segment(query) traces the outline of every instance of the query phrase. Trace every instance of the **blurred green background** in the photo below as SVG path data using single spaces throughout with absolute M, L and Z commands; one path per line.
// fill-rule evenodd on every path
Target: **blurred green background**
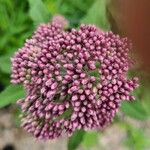
M 31 36 L 37 25 L 41 23 L 50 21 L 51 17 L 56 14 L 62 14 L 68 19 L 70 23 L 70 27 L 78 27 L 82 23 L 89 23 L 94 24 L 98 26 L 104 30 L 112 30 L 115 32 L 119 32 L 119 27 L 117 27 L 113 13 L 110 8 L 110 1 L 104 0 L 37 0 L 0 0 L 0 113 L 4 116 L 6 112 L 11 113 L 14 118 L 15 122 L 15 128 L 19 127 L 19 121 L 18 117 L 19 113 L 19 109 L 16 107 L 15 103 L 19 98 L 23 97 L 24 93 L 23 89 L 19 86 L 15 86 L 10 84 L 11 64 L 10 59 L 14 52 L 23 45 L 24 41 Z M 115 129 L 113 126 L 112 128 L 117 136 L 122 137 L 122 129 L 124 132 L 124 136 L 122 140 L 118 142 L 118 149 L 116 143 L 116 150 L 122 150 L 126 149 L 133 150 L 150 150 L 150 120 L 149 122 L 150 114 L 150 98 L 149 85 L 146 80 L 147 75 L 140 70 L 140 72 L 138 66 L 129 73 L 129 77 L 133 75 L 136 75 L 140 77 L 140 86 L 134 93 L 136 97 L 136 101 L 129 103 L 122 103 L 120 111 L 114 120 L 113 125 L 117 126 L 117 134 Z M 109 144 L 112 139 L 113 142 L 113 137 L 110 133 L 110 137 L 108 141 L 103 137 L 106 135 L 105 131 L 101 132 L 94 132 L 78 132 L 74 134 L 71 138 L 67 139 L 66 149 L 71 150 L 80 149 L 91 150 L 95 149 L 100 150 L 109 150 L 106 145 L 104 148 L 105 142 Z M 108 146 L 112 150 L 113 150 L 113 146 L 109 145 Z M 0 149 L 3 138 L 1 137 Z M 59 143 L 59 139 L 57 142 Z M 1 129 L 0 132 L 1 135 Z

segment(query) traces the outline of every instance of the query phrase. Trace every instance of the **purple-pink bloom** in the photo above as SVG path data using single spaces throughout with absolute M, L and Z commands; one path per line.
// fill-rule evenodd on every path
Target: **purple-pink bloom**
M 96 27 L 95 25 L 81 25 L 79 29 L 73 29 L 70 31 L 63 31 L 64 25 L 63 18 L 59 22 L 56 17 L 51 23 L 40 25 L 33 35 L 32 38 L 27 40 L 22 48 L 17 51 L 12 59 L 12 83 L 17 84 L 23 84 L 26 91 L 26 97 L 18 101 L 18 103 L 22 110 L 22 115 L 21 126 L 30 133 L 31 133 L 36 137 L 40 139 L 53 139 L 67 134 L 69 136 L 79 129 L 89 130 L 94 129 L 102 129 L 112 122 L 121 102 L 125 100 L 130 101 L 136 99 L 130 94 L 138 85 L 138 78 L 127 79 L 127 72 L 131 67 L 133 62 L 131 60 L 129 56 L 130 45 L 127 38 L 122 38 L 118 35 L 116 35 L 111 32 L 104 32 Z

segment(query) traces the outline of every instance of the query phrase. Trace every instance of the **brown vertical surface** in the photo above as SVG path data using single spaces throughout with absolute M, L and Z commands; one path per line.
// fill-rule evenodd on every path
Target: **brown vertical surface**
M 140 57 L 145 68 L 150 70 L 150 1 L 148 0 L 122 0 L 121 6 L 121 10 L 123 14 L 124 26 L 126 32 L 132 40 Z
M 121 31 L 126 34 L 127 34 L 128 37 L 131 38 L 134 46 L 134 51 L 137 55 L 138 53 L 139 60 L 138 60 L 142 65 L 142 69 L 146 69 L 150 71 L 150 0 L 112 0 L 111 7 L 112 7 L 110 10 L 118 26 L 119 31 Z M 116 13 L 114 12 L 117 11 Z

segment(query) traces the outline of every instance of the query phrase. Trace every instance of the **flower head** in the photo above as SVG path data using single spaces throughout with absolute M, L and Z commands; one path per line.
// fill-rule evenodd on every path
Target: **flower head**
M 121 101 L 126 100 L 135 100 L 131 93 L 138 85 L 138 78 L 128 79 L 127 77 L 127 73 L 132 64 L 132 62 L 128 54 L 130 47 L 130 45 L 126 38 L 122 38 L 110 32 L 103 32 L 93 25 L 81 25 L 79 29 L 73 29 L 69 32 L 67 31 L 63 31 L 64 25 L 55 21 L 58 19 L 53 19 L 52 23 L 40 25 L 33 35 L 31 39 L 27 40 L 23 47 L 18 51 L 12 59 L 12 83 L 17 84 L 22 83 L 26 90 L 26 97 L 18 101 L 18 103 L 21 107 L 22 111 L 22 126 L 36 137 L 40 139 L 53 139 L 63 135 L 63 134 L 72 135 L 73 132 L 79 129 L 83 129 L 86 130 L 103 128 L 110 123 L 118 110 Z

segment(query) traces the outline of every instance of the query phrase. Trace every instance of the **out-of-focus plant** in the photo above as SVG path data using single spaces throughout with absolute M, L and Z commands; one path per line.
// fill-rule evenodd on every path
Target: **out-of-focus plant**
M 146 132 L 144 128 L 136 127 L 134 125 L 127 122 L 122 121 L 120 124 L 120 127 L 124 129 L 125 129 L 126 133 L 126 138 L 122 140 L 123 144 L 124 145 L 130 150 L 146 150 L 148 149 L 150 145 L 150 141 L 148 135 L 147 133 L 146 135 Z
M 1 108 L 12 103 L 16 102 L 16 99 L 18 99 L 22 98 L 23 95 L 25 95 L 23 89 L 22 90 L 21 86 L 16 85 L 18 86 L 9 85 L 5 90 L 0 93 L 0 108 Z
M 9 77 L 11 72 L 10 58 L 14 52 L 18 48 L 23 44 L 24 40 L 30 36 L 33 29 L 37 24 L 44 22 L 48 22 L 52 15 L 57 14 L 63 14 L 71 23 L 71 27 L 75 27 L 82 23 L 90 23 L 95 24 L 101 28 L 105 30 L 110 30 L 112 24 L 109 23 L 107 16 L 107 0 L 85 0 L 67 0 L 27 0 L 22 1 L 20 0 L 0 0 L 0 55 L 0 91 L 2 91 L 0 94 L 0 108 L 11 104 L 15 102 L 19 98 L 23 97 L 24 93 L 23 89 L 19 86 L 14 86 L 10 85 L 9 81 Z M 142 86 L 135 94 L 138 99 L 133 104 L 126 103 L 122 104 L 121 108 L 121 112 L 126 116 L 139 120 L 144 120 L 148 119 L 150 115 L 149 86 L 144 87 L 144 85 L 140 85 Z M 89 133 L 79 131 L 74 134 L 70 139 L 69 137 L 68 146 L 68 150 L 75 150 L 80 144 L 86 147 L 93 146 L 97 144 L 97 136 L 100 134 L 95 132 Z M 127 130 L 127 139 L 125 142 L 127 146 L 131 149 L 139 150 L 143 150 L 147 144 L 147 141 L 143 132 L 138 130 L 131 126 L 126 126 Z
M 5 88 L 5 86 L 9 85 L 9 75 L 11 71 L 10 58 L 12 54 L 16 49 L 16 48 L 21 46 L 24 40 L 28 37 L 29 37 L 30 33 L 32 30 L 32 22 L 27 12 L 28 8 L 28 4 L 27 1 L 23 1 L 15 0 L 14 1 L 8 0 L 1 0 L 0 3 L 0 20 L 1 18 L 0 25 L 0 35 L 1 33 L 0 42 L 0 90 Z
M 44 0 L 45 4 L 49 11 L 52 15 L 58 14 L 62 14 L 63 15 L 69 20 L 71 28 L 72 27 L 74 27 L 79 25 L 80 21 L 80 19 L 85 17 L 86 16 L 88 12 L 90 7 L 93 6 L 96 1 L 97 0 L 85 0 L 87 1 L 83 0 L 49 0 L 51 1 L 47 0 Z

